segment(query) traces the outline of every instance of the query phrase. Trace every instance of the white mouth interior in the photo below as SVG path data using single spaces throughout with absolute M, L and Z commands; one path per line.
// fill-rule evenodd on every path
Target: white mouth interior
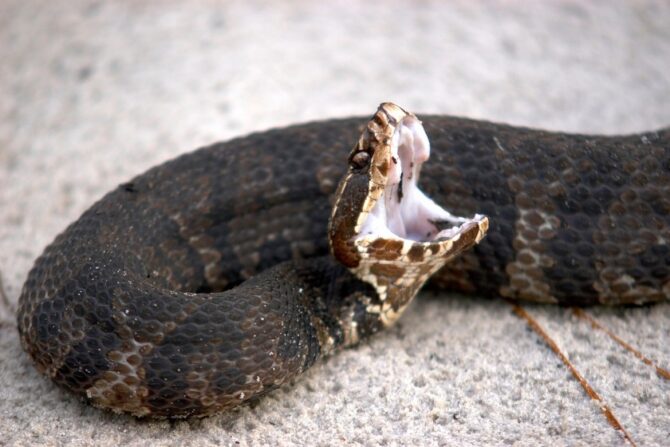
M 403 119 L 397 128 L 391 143 L 392 157 L 385 190 L 369 214 L 361 230 L 361 236 L 372 235 L 376 237 L 407 239 L 420 242 L 427 242 L 452 238 L 458 234 L 464 224 L 476 220 L 480 215 L 470 219 L 454 216 L 425 195 L 417 186 L 421 166 L 430 156 L 430 146 L 427 135 L 417 117 L 410 116 Z M 439 226 L 434 223 L 439 222 Z

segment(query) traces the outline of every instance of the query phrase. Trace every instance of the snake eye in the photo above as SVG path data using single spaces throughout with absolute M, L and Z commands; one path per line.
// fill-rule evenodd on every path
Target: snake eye
M 351 165 L 356 169 L 362 169 L 368 166 L 370 160 L 370 156 L 367 152 L 361 151 L 355 154 L 351 159 Z

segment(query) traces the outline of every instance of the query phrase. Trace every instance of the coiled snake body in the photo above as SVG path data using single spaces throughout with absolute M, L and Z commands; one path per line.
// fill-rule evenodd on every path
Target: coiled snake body
M 106 195 L 56 238 L 36 262 L 21 293 L 18 322 L 22 343 L 40 371 L 65 388 L 85 397 L 95 405 L 140 416 L 171 417 L 212 414 L 272 390 L 311 366 L 319 356 L 350 345 L 393 323 L 430 275 L 432 285 L 466 292 L 572 305 L 642 303 L 666 299 L 670 289 L 670 130 L 615 137 L 569 135 L 441 116 L 416 117 L 391 104 L 383 104 L 369 123 L 360 118 L 324 121 L 264 132 L 197 150 L 152 169 Z M 478 216 L 466 219 L 451 216 L 435 202 L 457 215 Z M 429 150 L 423 127 L 431 141 Z

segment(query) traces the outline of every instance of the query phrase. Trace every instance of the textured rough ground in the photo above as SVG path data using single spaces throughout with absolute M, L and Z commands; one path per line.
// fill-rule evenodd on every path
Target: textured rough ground
M 503 302 L 450 296 L 425 296 L 408 311 L 397 327 L 357 349 L 345 352 L 315 366 L 303 379 L 252 406 L 203 420 L 178 422 L 144 422 L 100 412 L 76 401 L 39 376 L 19 347 L 13 315 L 20 288 L 35 257 L 52 238 L 104 192 L 150 166 L 197 146 L 256 130 L 317 118 L 371 113 L 381 100 L 393 100 L 416 112 L 440 112 L 568 131 L 615 133 L 642 130 L 670 123 L 670 9 L 665 2 L 563 2 L 544 7 L 524 2 L 501 4 L 422 2 L 421 7 L 409 8 L 407 2 L 380 5 L 346 3 L 337 7 L 308 2 L 273 7 L 249 2 L 144 2 L 16 1 L 0 4 L 0 212 L 0 444 L 17 445 L 186 445 L 483 444 L 616 444 L 624 442 L 550 349 Z M 567 354 L 640 446 L 664 444 L 670 435 L 670 382 L 565 308 L 525 306 Z M 588 312 L 659 365 L 670 370 L 670 304 L 635 309 L 592 309 Z

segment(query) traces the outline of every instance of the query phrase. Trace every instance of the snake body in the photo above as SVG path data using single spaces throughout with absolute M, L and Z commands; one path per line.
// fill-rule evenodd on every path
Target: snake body
M 354 270 L 335 261 L 330 253 L 327 229 L 333 205 L 346 217 L 356 199 L 335 197 L 338 183 L 361 158 L 348 152 L 366 126 L 366 118 L 350 118 L 304 124 L 255 134 L 196 150 L 156 167 L 113 190 L 84 213 L 49 245 L 31 270 L 20 297 L 18 323 L 22 344 L 40 370 L 61 386 L 99 406 L 140 416 L 169 417 L 211 414 L 270 391 L 310 367 L 322 354 L 353 344 L 388 325 L 373 308 L 382 306 L 377 280 L 363 281 Z M 491 220 L 487 238 L 433 275 L 431 285 L 470 293 L 573 305 L 645 303 L 666 299 L 670 291 L 670 129 L 627 136 L 591 136 L 562 134 L 444 116 L 423 116 L 421 120 L 431 142 L 431 158 L 421 170 L 420 187 L 436 202 L 458 215 L 485 214 Z

